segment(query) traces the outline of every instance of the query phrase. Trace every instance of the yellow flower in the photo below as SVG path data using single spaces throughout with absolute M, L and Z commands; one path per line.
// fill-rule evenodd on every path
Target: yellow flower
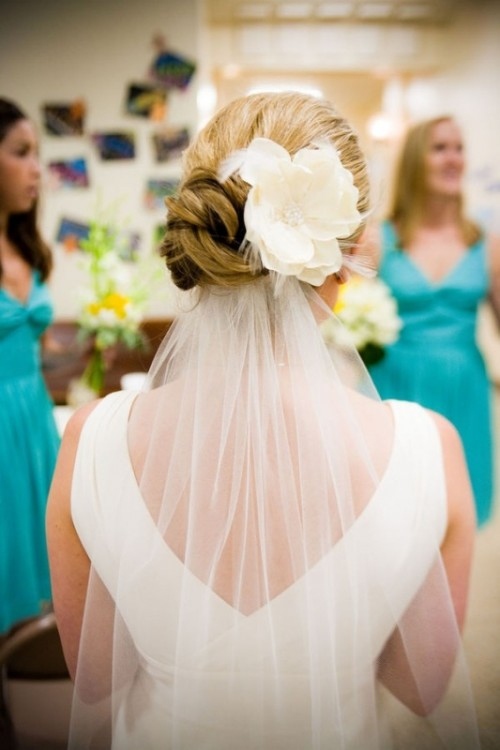
M 348 297 L 349 290 L 354 288 L 358 286 L 363 283 L 363 280 L 355 276 L 351 276 L 346 283 L 339 285 L 339 289 L 338 293 L 337 300 L 333 308 L 333 312 L 338 315 L 340 313 L 345 309 L 346 305 L 346 293 Z
M 130 303 L 130 299 L 126 296 L 119 293 L 115 292 L 107 295 L 100 301 L 91 303 L 87 305 L 88 312 L 92 315 L 97 315 L 102 310 L 110 310 L 114 312 L 117 317 L 122 319 L 126 317 L 126 313 L 127 307 Z

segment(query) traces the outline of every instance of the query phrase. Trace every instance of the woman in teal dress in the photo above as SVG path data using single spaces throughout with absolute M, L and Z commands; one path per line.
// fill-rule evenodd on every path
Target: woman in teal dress
M 51 591 L 45 537 L 45 516 L 46 502 L 59 444 L 58 432 L 53 418 L 52 405 L 41 371 L 41 350 L 44 334 L 52 319 L 52 305 L 45 282 L 51 269 L 51 253 L 37 230 L 36 213 L 40 173 L 36 135 L 32 124 L 13 102 L 0 98 L 0 593 L 0 637 L 17 621 L 38 614 L 51 603 Z
M 379 276 L 390 288 L 396 300 L 403 325 L 398 341 L 387 348 L 385 358 L 371 368 L 371 374 L 382 398 L 393 398 L 414 401 L 443 414 L 453 422 L 461 435 L 475 496 L 477 521 L 479 526 L 488 521 L 493 511 L 494 481 L 492 434 L 492 388 L 483 357 L 476 340 L 478 309 L 496 287 L 493 280 L 499 277 L 498 260 L 500 250 L 497 238 L 486 238 L 480 229 L 464 215 L 461 183 L 464 169 L 463 145 L 459 128 L 450 117 L 442 117 L 415 125 L 409 132 L 402 150 L 395 181 L 393 201 L 388 220 L 383 222 L 375 242 L 378 256 Z

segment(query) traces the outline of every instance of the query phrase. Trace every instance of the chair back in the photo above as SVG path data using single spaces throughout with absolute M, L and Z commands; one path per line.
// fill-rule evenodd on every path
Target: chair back
M 30 746 L 41 748 L 66 748 L 72 692 L 72 685 L 64 657 L 54 612 L 21 621 L 10 629 L 0 646 L 0 747 L 8 750 Z

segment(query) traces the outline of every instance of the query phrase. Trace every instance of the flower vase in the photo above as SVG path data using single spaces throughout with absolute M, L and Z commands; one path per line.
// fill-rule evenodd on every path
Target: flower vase
M 99 397 L 103 391 L 106 367 L 103 350 L 98 348 L 94 345 L 91 351 L 88 362 L 80 378 L 71 380 L 69 384 L 66 400 L 69 405 L 75 408 L 91 401 Z
M 89 360 L 82 375 L 82 380 L 84 384 L 98 396 L 101 394 L 104 385 L 105 373 L 106 369 L 104 357 L 104 351 L 94 345 L 91 352 Z

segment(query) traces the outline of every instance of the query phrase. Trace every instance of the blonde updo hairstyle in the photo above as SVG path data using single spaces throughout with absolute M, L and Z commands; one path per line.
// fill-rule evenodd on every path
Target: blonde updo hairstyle
M 358 209 L 363 217 L 367 213 L 369 201 L 369 188 L 366 164 L 356 135 L 348 123 L 329 102 L 295 92 L 251 95 L 234 100 L 219 111 L 197 136 L 184 155 L 183 170 L 184 175 L 176 194 L 166 199 L 168 212 L 166 234 L 160 249 L 175 284 L 182 290 L 209 285 L 234 286 L 250 282 L 269 272 L 265 268 L 255 269 L 239 250 L 245 235 L 244 208 L 250 187 L 236 173 L 222 184 L 217 177 L 220 166 L 234 152 L 247 146 L 256 137 L 269 138 L 284 147 L 292 156 L 298 151 L 319 141 L 330 141 L 338 150 L 342 163 L 351 173 L 359 192 Z M 341 240 L 342 250 L 349 251 L 362 231 L 363 224 L 349 237 Z

